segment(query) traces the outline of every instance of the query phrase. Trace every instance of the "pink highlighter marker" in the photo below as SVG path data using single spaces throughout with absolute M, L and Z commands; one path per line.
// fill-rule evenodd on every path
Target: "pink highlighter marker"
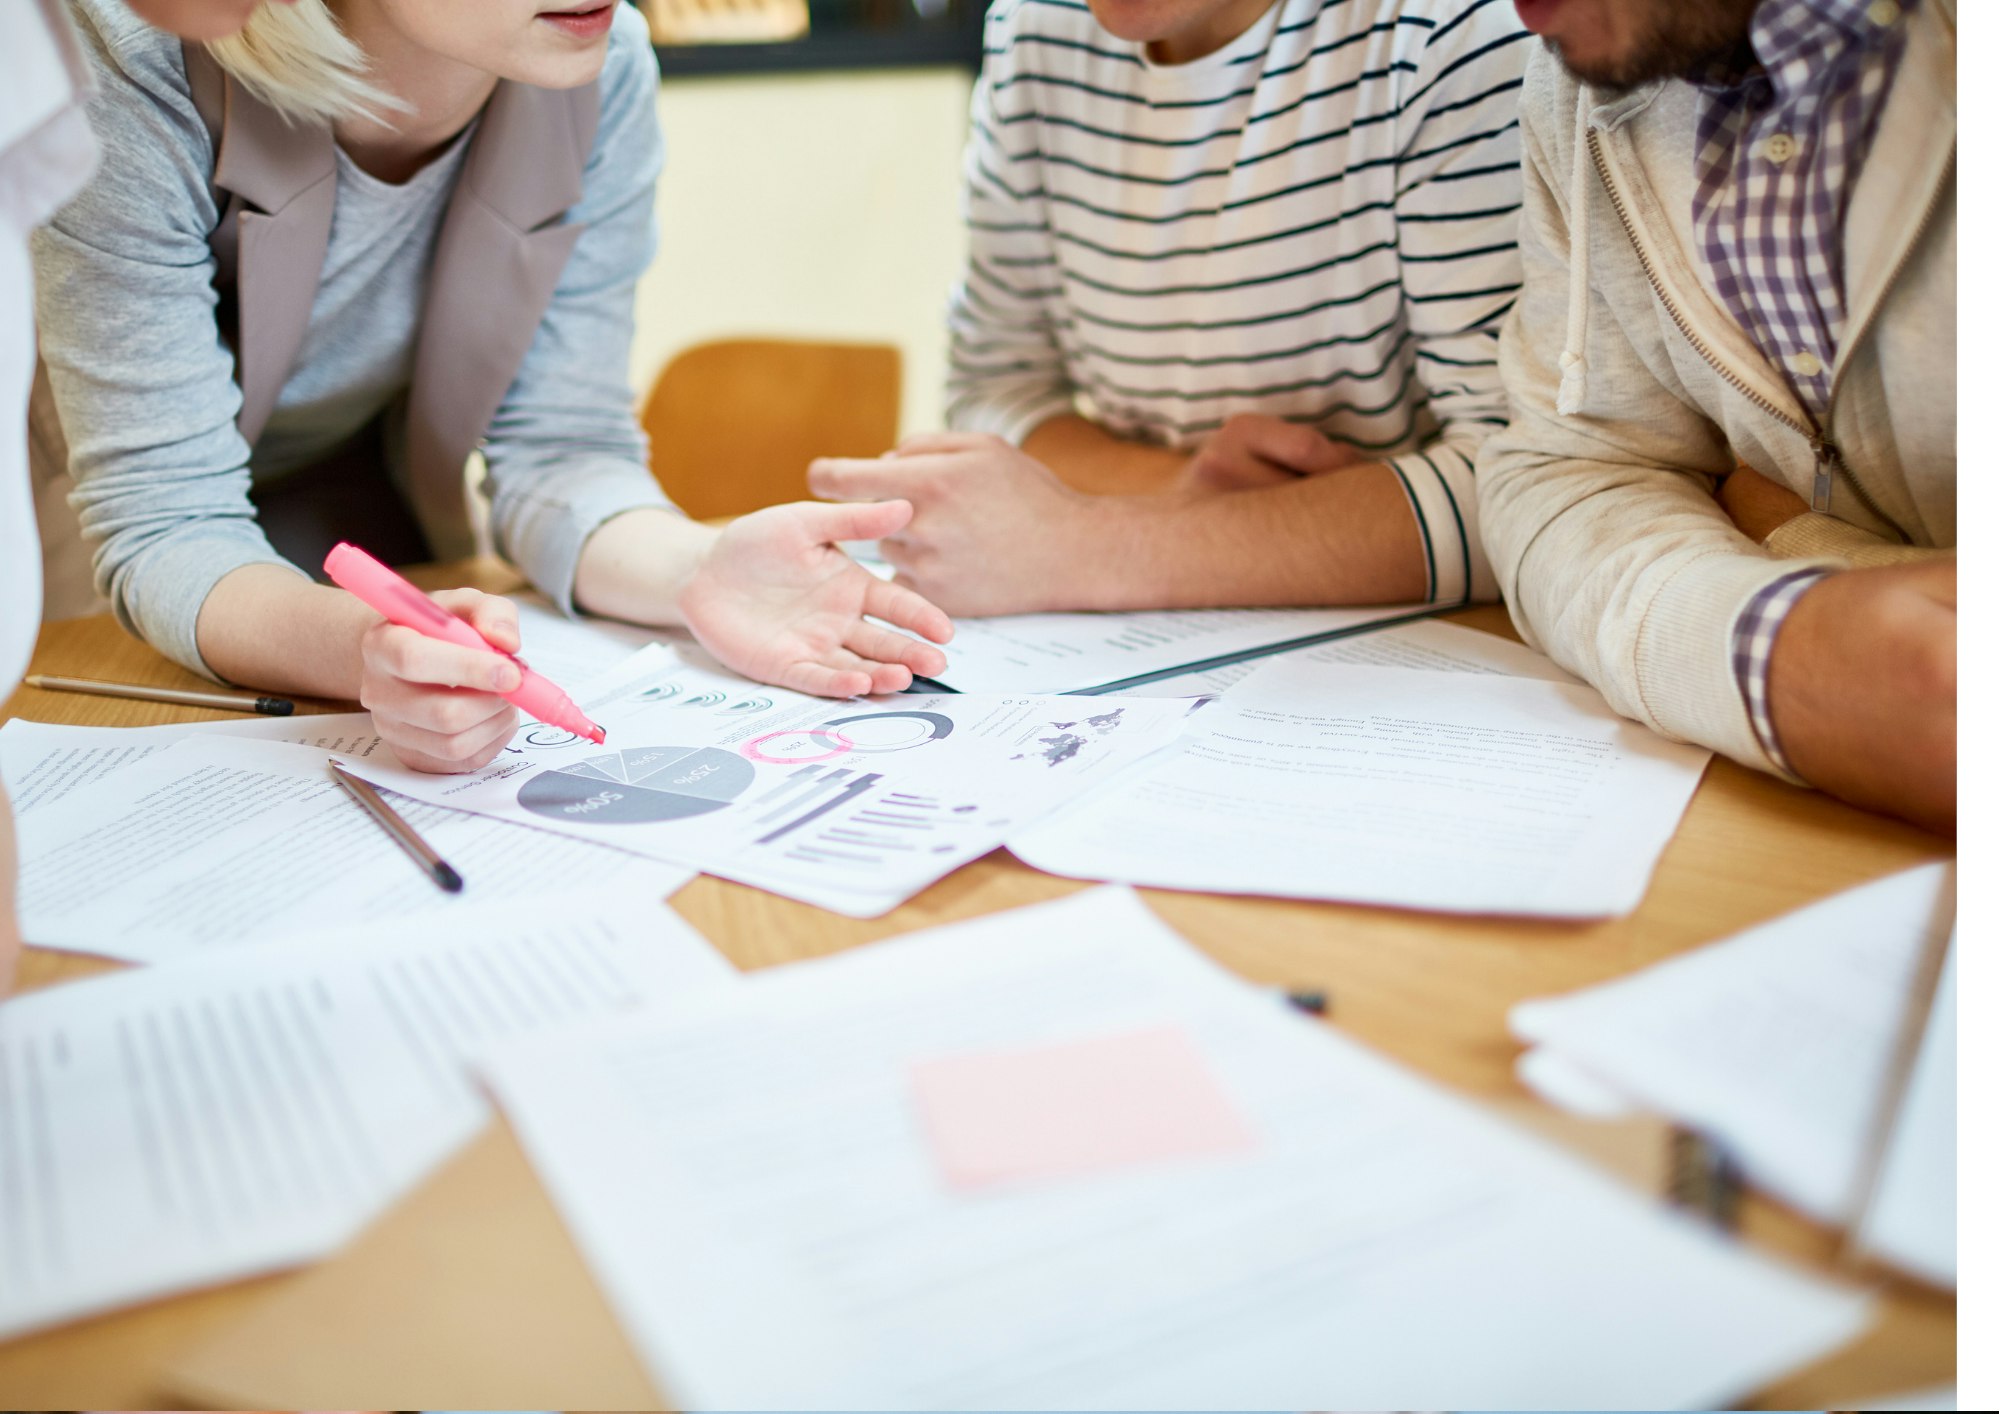
M 523 678 L 518 689 L 501 695 L 534 718 L 603 745 L 606 732 L 586 717 L 562 690 L 515 657 L 493 647 L 471 625 L 440 607 L 413 585 L 356 546 L 343 542 L 331 549 L 323 565 L 331 580 L 392 622 L 438 640 L 486 651 L 515 662 Z

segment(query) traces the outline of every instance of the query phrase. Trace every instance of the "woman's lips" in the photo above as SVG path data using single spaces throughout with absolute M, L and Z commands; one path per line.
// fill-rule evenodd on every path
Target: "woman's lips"
M 553 11 L 540 13 L 537 18 L 576 38 L 592 39 L 607 33 L 612 24 L 616 7 L 615 0 L 608 0 L 595 8 L 559 12 Z

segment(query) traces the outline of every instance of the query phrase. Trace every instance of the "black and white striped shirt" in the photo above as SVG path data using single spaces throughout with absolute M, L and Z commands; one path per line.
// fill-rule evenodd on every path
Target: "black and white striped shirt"
M 1474 522 L 1473 463 L 1478 444 L 1508 417 L 1497 368 L 1497 329 L 1518 294 L 1518 90 L 1531 45 L 1508 0 L 1283 0 L 1229 46 L 1189 64 L 1163 67 L 1098 26 L 1082 0 L 998 0 L 991 11 L 966 163 L 970 262 L 953 299 L 948 418 L 954 428 L 994 432 L 1017 442 L 1052 415 L 1077 409 L 1118 435 L 1192 449 L 1236 412 L 1284 416 L 1388 461 L 1405 483 L 1422 526 L 1434 600 L 1496 597 Z

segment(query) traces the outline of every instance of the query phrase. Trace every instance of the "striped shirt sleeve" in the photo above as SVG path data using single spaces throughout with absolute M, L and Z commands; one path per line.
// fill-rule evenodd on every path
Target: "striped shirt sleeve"
M 1028 85 L 1008 83 L 1014 59 L 1007 42 L 1012 6 L 1003 0 L 988 17 L 986 62 L 973 93 L 971 130 L 964 160 L 964 213 L 968 238 L 967 266 L 950 300 L 946 421 L 953 430 L 993 433 L 1018 444 L 1043 421 L 1073 409 L 1075 394 L 1055 332 L 1058 269 L 1045 205 L 1039 159 L 1035 154 L 1034 114 L 1018 96 Z
M 1498 366 L 1498 332 L 1520 291 L 1521 267 L 1516 241 L 1520 204 L 1518 105 L 1521 79 L 1531 49 L 1508 0 L 1472 0 L 1441 17 L 1425 43 L 1399 105 L 1396 216 L 1406 315 L 1417 346 L 1417 369 L 1439 430 L 1420 450 L 1389 459 L 1408 491 L 1423 535 L 1432 602 L 1492 601 L 1499 590 L 1477 530 L 1474 466 L 1479 446 L 1509 418 Z

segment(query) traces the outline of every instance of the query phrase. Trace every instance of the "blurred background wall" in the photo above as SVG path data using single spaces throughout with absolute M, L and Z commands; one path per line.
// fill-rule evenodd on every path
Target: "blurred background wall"
M 662 366 L 678 351 L 707 339 L 748 335 L 891 343 L 904 358 L 903 431 L 941 425 L 945 304 L 965 249 L 959 218 L 959 170 L 977 47 L 978 0 L 963 12 L 923 15 L 907 0 L 893 4 L 813 4 L 810 34 L 763 44 L 723 43 L 664 47 L 659 108 L 669 156 L 659 193 L 661 250 L 640 291 L 632 370 L 635 389 L 642 398 Z

